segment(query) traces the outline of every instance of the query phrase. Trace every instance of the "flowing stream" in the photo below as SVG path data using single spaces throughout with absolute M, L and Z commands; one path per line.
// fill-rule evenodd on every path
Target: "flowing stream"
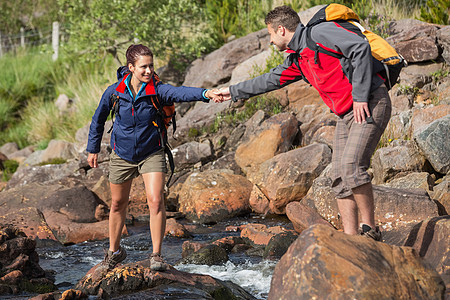
M 50 246 L 36 248 L 40 258 L 40 265 L 44 270 L 55 270 L 55 283 L 61 291 L 71 288 L 95 265 L 101 262 L 104 255 L 104 251 L 108 246 L 108 240 L 103 241 L 86 242 L 69 246 Z M 176 265 L 175 268 L 182 271 L 193 273 L 206 274 L 218 279 L 231 281 L 242 287 L 258 299 L 266 299 L 270 288 L 272 274 L 277 261 L 265 260 L 258 256 L 249 256 L 244 253 L 230 253 L 228 262 L 224 265 L 214 266 L 183 264 Z M 257 214 L 246 218 L 237 218 L 209 226 L 196 224 L 196 229 L 191 231 L 193 238 L 188 240 L 208 242 L 227 236 L 239 236 L 240 232 L 226 232 L 225 227 L 232 225 L 238 226 L 248 223 L 261 223 L 270 227 L 278 225 L 289 229 L 291 224 L 285 217 L 275 216 L 263 218 Z M 134 226 L 128 227 L 129 235 L 122 240 L 122 246 L 126 249 L 128 256 L 125 262 L 140 261 L 146 259 L 151 251 L 151 242 L 149 230 L 146 223 Z M 181 260 L 182 244 L 188 239 L 183 239 L 171 237 L 165 237 L 163 244 L 163 256 L 168 263 L 174 265 Z M 183 223 L 187 225 L 195 225 L 191 223 Z

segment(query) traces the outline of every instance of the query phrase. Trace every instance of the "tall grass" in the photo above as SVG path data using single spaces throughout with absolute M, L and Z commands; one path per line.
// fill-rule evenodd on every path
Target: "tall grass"
M 30 144 L 38 144 L 45 147 L 51 139 L 63 139 L 73 142 L 76 130 L 88 123 L 106 86 L 116 81 L 116 64 L 111 56 L 100 64 L 91 64 L 77 61 L 76 58 L 63 57 L 56 62 L 52 61 L 51 54 L 32 49 L 25 52 L 20 52 L 15 55 L 8 54 L 0 59 L 0 67 L 5 71 L 0 73 L 0 80 L 2 84 L 0 88 L 0 145 L 9 142 L 16 142 L 21 149 Z M 54 104 L 55 98 L 63 93 L 74 100 L 73 108 L 68 112 L 61 113 Z

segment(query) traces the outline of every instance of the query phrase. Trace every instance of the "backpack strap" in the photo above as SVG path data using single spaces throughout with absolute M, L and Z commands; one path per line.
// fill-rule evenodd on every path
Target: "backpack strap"
M 156 109 L 158 118 L 153 123 L 157 128 L 160 138 L 161 145 L 168 158 L 169 164 L 171 171 L 171 173 L 166 183 L 167 188 L 168 187 L 174 173 L 175 166 L 173 157 L 170 146 L 167 139 L 167 129 L 164 123 L 164 119 L 165 115 L 163 110 L 163 106 L 160 103 L 159 98 L 155 95 L 150 97 L 153 105 Z M 172 119 L 175 120 L 175 114 L 173 114 Z
M 111 94 L 110 99 L 111 112 L 111 116 L 112 124 L 110 128 L 107 132 L 108 133 L 110 133 L 112 131 L 114 123 L 114 117 L 115 115 L 119 115 L 119 96 L 114 94 Z

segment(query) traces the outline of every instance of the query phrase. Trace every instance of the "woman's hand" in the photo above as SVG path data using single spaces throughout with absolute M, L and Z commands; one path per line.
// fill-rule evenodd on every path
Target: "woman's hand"
M 87 160 L 89 164 L 90 167 L 94 168 L 98 168 L 98 153 L 89 153 L 88 156 Z
M 215 89 L 207 90 L 207 92 L 205 94 L 206 97 L 213 100 L 216 103 L 220 103 L 224 101 L 221 92 L 217 88 Z

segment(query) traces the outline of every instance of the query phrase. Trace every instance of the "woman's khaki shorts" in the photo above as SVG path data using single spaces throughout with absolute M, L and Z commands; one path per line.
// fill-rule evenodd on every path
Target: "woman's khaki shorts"
M 162 149 L 152 154 L 145 159 L 137 163 L 127 161 L 121 158 L 113 151 L 110 156 L 109 173 L 109 181 L 114 184 L 121 184 L 142 174 L 156 172 L 162 172 L 167 173 L 167 169 L 164 150 Z

